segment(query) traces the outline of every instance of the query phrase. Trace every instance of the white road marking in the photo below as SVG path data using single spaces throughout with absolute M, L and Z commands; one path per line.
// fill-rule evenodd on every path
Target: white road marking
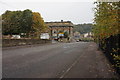
M 65 71 L 64 72 L 60 77 L 60 79 L 59 80 L 63 78 L 64 78 L 64 77 L 75 65 L 84 54 L 82 54 L 70 67 Z

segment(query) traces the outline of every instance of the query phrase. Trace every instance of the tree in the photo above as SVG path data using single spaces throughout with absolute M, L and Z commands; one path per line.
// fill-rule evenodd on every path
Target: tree
M 33 19 L 32 30 L 32 35 L 33 33 L 35 37 L 38 38 L 39 38 L 41 33 L 46 31 L 48 27 L 46 26 L 43 19 L 40 14 L 41 13 L 35 12 L 31 13 L 33 14 L 32 21 Z
M 115 67 L 117 67 L 116 70 L 117 68 L 119 72 L 120 70 L 120 53 L 119 55 L 120 51 L 119 43 L 120 31 L 120 2 L 96 2 L 95 15 L 94 22 L 94 26 L 93 31 L 95 40 L 99 43 L 99 47 L 107 54 L 108 57 L 109 55 L 110 60 Z
M 32 16 L 32 11 L 28 9 L 26 10 L 24 10 L 22 14 L 21 21 L 21 33 L 26 33 L 26 37 L 29 37 L 29 34 L 32 29 L 32 22 L 33 24 L 32 18 L 33 14 Z
M 76 31 L 82 34 L 87 33 L 92 31 L 93 25 L 91 24 L 79 24 L 74 26 L 74 30 L 72 31 L 76 32 Z
M 107 38 L 111 36 L 111 35 L 115 36 L 114 35 L 120 34 L 120 21 L 119 23 L 120 19 L 119 14 L 120 16 L 119 12 L 120 14 L 120 5 L 119 7 L 120 3 L 120 2 L 96 2 L 97 6 L 95 9 L 95 13 L 94 24 L 95 27 L 93 29 L 94 35 L 97 40 Z
M 11 19 L 13 12 L 9 11 L 7 11 L 3 14 L 2 15 L 2 33 L 5 34 L 12 34 L 12 24 Z
M 20 25 L 21 19 L 21 15 L 22 15 L 21 11 L 7 11 L 3 14 L 2 15 L 2 32 L 4 35 L 7 34 L 5 35 L 10 34 L 12 35 L 13 34 L 20 34 L 20 30 L 21 26 Z
M 12 28 L 12 32 L 11 30 L 12 34 L 20 34 L 21 32 L 20 28 L 21 30 L 21 20 L 22 12 L 20 11 L 13 11 L 13 13 L 11 17 Z
M 33 36 L 37 37 L 37 38 L 39 37 L 41 32 L 45 32 L 48 31 L 48 27 L 44 24 L 44 21 L 40 14 L 37 12 L 32 12 L 31 10 L 27 9 L 28 10 L 20 11 L 7 11 L 3 14 L 2 15 L 2 28 L 3 26 L 2 30 L 2 34 L 6 35 L 11 34 L 9 35 L 18 34 L 22 34 L 20 33 L 26 34 L 25 37 L 30 37 L 31 34 L 35 34 Z

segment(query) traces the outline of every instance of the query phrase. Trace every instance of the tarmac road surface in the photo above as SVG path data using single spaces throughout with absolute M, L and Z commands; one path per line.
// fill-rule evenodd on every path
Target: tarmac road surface
M 114 74 L 114 70 L 111 68 L 109 63 L 104 55 L 100 50 L 99 52 L 97 45 L 93 42 L 75 42 L 71 43 L 60 43 L 44 45 L 33 46 L 21 47 L 15 48 L 3 49 L 2 55 L 3 65 L 2 63 L 3 69 L 2 74 L 3 72 L 3 78 L 114 78 L 117 76 Z

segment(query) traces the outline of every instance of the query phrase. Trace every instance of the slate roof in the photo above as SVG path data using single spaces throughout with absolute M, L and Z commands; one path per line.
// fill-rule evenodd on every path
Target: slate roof
M 61 21 L 59 22 L 45 22 L 46 25 L 50 27 L 73 27 L 73 23 L 70 21 Z

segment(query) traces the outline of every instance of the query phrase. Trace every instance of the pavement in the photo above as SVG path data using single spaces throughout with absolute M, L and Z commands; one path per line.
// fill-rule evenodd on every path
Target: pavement
M 111 65 L 104 55 L 98 48 L 95 42 L 74 42 L 72 43 L 61 43 L 41 45 L 31 46 L 12 48 L 3 49 L 2 56 L 2 77 L 5 78 L 117 78 L 119 77 L 115 74 L 115 70 L 111 67 Z

